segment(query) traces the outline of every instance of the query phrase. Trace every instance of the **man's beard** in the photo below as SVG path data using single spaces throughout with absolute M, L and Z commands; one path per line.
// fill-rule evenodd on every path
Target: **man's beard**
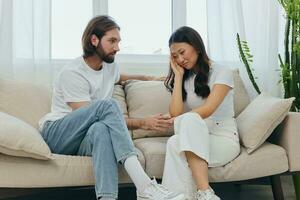
M 114 55 L 110 54 L 105 54 L 104 49 L 103 49 L 101 44 L 99 44 L 96 48 L 96 53 L 102 61 L 106 62 L 107 63 L 112 63 L 114 62 L 115 52 L 112 54 Z

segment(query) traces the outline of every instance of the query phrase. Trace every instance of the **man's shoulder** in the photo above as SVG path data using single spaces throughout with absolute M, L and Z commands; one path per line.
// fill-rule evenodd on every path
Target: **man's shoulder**
M 65 64 L 61 69 L 58 74 L 58 76 L 61 76 L 63 74 L 76 74 L 81 73 L 82 69 L 83 69 L 81 59 L 79 56 L 78 58 L 76 58 Z
M 82 62 L 83 58 L 82 57 L 79 57 L 75 58 L 70 61 L 64 65 L 62 70 L 66 70 L 64 69 L 70 70 L 74 69 L 75 70 L 79 68 L 82 68 L 83 64 Z
M 86 81 L 87 79 L 84 73 L 83 74 L 79 68 L 69 67 L 66 66 L 59 72 L 56 78 L 56 81 L 63 83 L 61 82 L 80 82 L 85 80 Z

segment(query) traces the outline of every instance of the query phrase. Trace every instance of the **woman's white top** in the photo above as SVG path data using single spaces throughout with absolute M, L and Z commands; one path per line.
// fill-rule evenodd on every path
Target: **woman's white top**
M 211 92 L 212 90 L 214 85 L 217 84 L 223 84 L 229 86 L 230 88 L 234 88 L 233 74 L 232 70 L 226 67 L 215 64 L 213 64 L 210 71 L 208 80 L 208 87 L 209 85 Z M 203 105 L 206 99 L 204 99 L 200 97 L 195 93 L 194 80 L 197 74 L 193 74 L 189 79 L 184 82 L 184 86 L 187 93 L 187 98 L 184 104 L 185 106 L 186 111 L 189 111 Z M 233 93 L 233 89 L 231 89 L 226 96 L 223 101 L 216 110 L 210 117 L 215 119 L 217 120 L 221 120 L 231 118 L 235 117 L 234 116 Z

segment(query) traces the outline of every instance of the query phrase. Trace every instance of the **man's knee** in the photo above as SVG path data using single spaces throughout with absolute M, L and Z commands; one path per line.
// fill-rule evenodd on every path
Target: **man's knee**
M 106 106 L 114 108 L 118 108 L 118 106 L 119 106 L 117 101 L 115 99 L 111 98 L 107 99 L 94 101 L 96 102 L 94 103 L 98 106 Z
M 104 123 L 100 122 L 95 122 L 97 123 L 92 124 L 89 129 L 87 134 L 90 134 L 90 137 L 93 138 L 94 142 L 96 139 L 97 141 L 98 142 L 102 141 L 100 142 L 106 143 L 112 139 L 110 138 L 108 128 Z

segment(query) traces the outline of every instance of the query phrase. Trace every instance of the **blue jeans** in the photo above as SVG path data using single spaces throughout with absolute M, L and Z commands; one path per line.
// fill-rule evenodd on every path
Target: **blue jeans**
M 95 187 L 97 198 L 104 197 L 117 198 L 118 192 L 118 163 L 123 163 L 129 156 L 136 155 L 135 149 L 127 128 L 124 118 L 117 102 L 111 98 L 107 100 L 99 100 L 87 106 L 82 107 L 70 113 L 63 118 L 55 121 L 50 121 L 46 122 L 41 133 L 44 139 L 49 146 L 52 152 L 58 154 L 73 155 L 92 156 L 93 168 L 95 179 Z

